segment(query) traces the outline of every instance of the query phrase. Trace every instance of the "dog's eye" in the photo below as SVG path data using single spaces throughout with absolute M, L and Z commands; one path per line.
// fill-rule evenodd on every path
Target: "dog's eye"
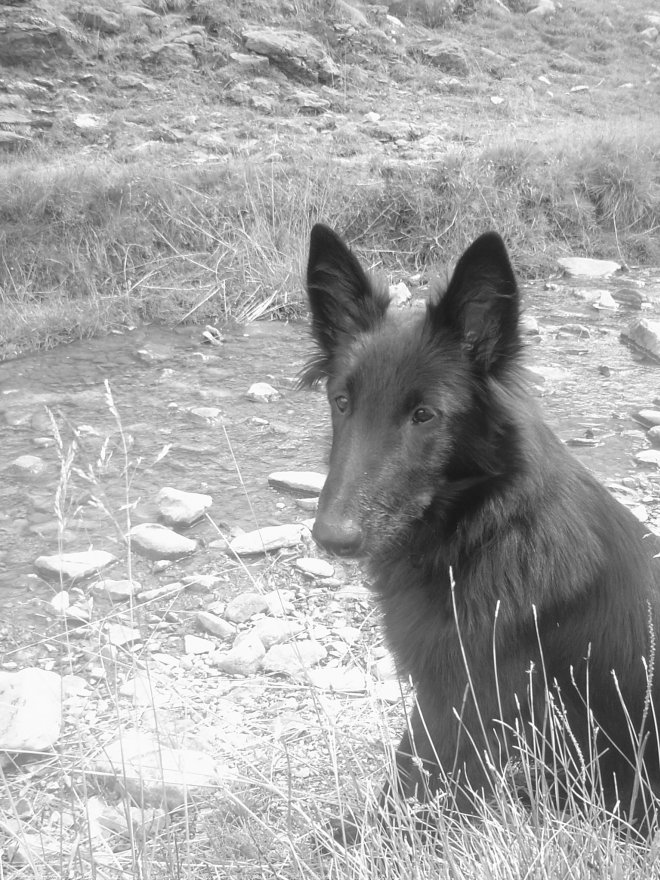
M 343 395 L 339 395 L 334 398 L 334 402 L 337 408 L 340 413 L 344 413 L 348 409 L 349 401 L 347 396 Z
M 412 419 L 413 423 L 416 424 L 426 422 L 434 418 L 434 412 L 430 409 L 426 407 L 419 407 L 413 412 Z

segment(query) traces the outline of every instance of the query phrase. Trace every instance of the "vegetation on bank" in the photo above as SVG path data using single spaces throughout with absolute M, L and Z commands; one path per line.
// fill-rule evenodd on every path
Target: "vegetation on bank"
M 259 165 L 242 160 L 197 166 L 159 167 L 143 159 L 124 165 L 110 159 L 43 161 L 20 157 L 0 168 L 0 304 L 3 313 L 2 356 L 95 332 L 101 327 L 150 320 L 167 322 L 229 320 L 244 321 L 263 316 L 291 317 L 303 309 L 301 277 L 309 229 L 318 220 L 338 229 L 376 267 L 397 278 L 416 272 L 431 275 L 450 263 L 477 233 L 491 227 L 501 232 L 510 246 L 519 272 L 531 276 L 553 270 L 556 256 L 568 253 L 621 259 L 632 264 L 660 265 L 660 135 L 637 132 L 624 136 L 596 134 L 575 144 L 568 136 L 544 149 L 511 141 L 475 150 L 458 145 L 441 161 L 421 165 L 397 162 L 350 166 L 332 161 L 297 163 L 286 158 Z

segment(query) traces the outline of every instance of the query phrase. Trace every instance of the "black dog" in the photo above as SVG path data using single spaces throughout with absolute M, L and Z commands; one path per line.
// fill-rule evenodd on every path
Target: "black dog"
M 302 374 L 307 386 L 326 379 L 334 429 L 329 474 L 322 493 L 313 534 L 320 546 L 342 556 L 368 556 L 388 642 L 403 673 L 412 676 L 418 703 L 397 752 L 397 794 L 422 798 L 450 784 L 455 806 L 464 813 L 471 809 L 468 791 L 492 791 L 492 767 L 502 766 L 516 745 L 506 733 L 518 724 L 517 747 L 533 725 L 538 729 L 555 697 L 570 733 L 566 738 L 575 762 L 596 777 L 607 806 L 637 824 L 648 823 L 660 779 L 656 713 L 660 708 L 660 689 L 652 669 L 660 615 L 660 575 L 652 536 L 566 449 L 540 418 L 520 376 L 519 292 L 504 244 L 496 233 L 483 234 L 461 256 L 445 293 L 431 299 L 424 314 L 388 311 L 388 294 L 369 279 L 352 253 L 331 229 L 317 224 L 311 234 L 307 286 L 318 353 Z

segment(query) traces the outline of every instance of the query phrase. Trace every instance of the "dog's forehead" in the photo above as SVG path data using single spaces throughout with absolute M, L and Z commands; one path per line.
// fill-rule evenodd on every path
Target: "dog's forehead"
M 415 392 L 422 394 L 432 391 L 451 393 L 453 387 L 461 384 L 466 376 L 461 357 L 456 357 L 456 346 L 449 338 L 445 340 L 430 331 L 424 313 L 395 313 L 370 331 L 357 335 L 343 353 L 336 375 L 366 397 L 385 397 L 394 404 L 398 390 L 406 397 Z

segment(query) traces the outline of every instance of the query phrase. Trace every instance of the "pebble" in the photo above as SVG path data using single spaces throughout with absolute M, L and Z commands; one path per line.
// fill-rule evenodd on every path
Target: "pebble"
M 140 592 L 142 588 L 139 582 L 126 579 L 104 579 L 99 581 L 91 587 L 91 592 L 95 595 L 111 599 L 113 601 L 122 601 L 127 600 L 135 596 Z
M 229 543 L 229 550 L 239 556 L 258 554 L 285 548 L 297 546 L 307 537 L 311 537 L 308 527 L 303 524 L 287 524 L 279 526 L 269 526 L 239 535 Z
M 301 557 L 296 560 L 295 564 L 297 568 L 307 575 L 320 578 L 334 577 L 334 568 L 330 563 L 322 559 L 314 557 Z
M 655 447 L 660 447 L 660 425 L 656 425 L 650 429 L 647 433 L 647 437 L 651 443 Z
M 172 559 L 191 554 L 197 547 L 197 542 L 173 531 L 158 523 L 141 523 L 131 528 L 129 534 L 132 546 L 139 552 L 150 558 L 157 559 Z
M 243 623 L 255 615 L 266 611 L 269 605 L 264 598 L 263 594 L 250 592 L 246 592 L 238 595 L 228 602 L 224 612 L 225 619 L 234 623 Z
M 118 623 L 108 624 L 106 632 L 108 643 L 116 647 L 120 647 L 130 645 L 141 640 L 141 634 L 139 629 Z
M 89 550 L 80 552 L 63 553 L 50 556 L 40 556 L 35 561 L 35 566 L 38 570 L 47 574 L 60 576 L 67 579 L 74 580 L 90 576 L 107 567 L 117 562 L 117 558 L 109 552 Z
M 267 383 L 261 382 L 251 385 L 247 392 L 248 399 L 255 402 L 267 403 L 282 397 L 282 394 L 276 389 Z
M 17 458 L 11 463 L 10 468 L 14 473 L 28 477 L 36 477 L 41 475 L 45 471 L 47 466 L 44 460 L 37 456 L 26 454 Z
M 288 613 L 293 613 L 295 609 L 293 602 L 295 595 L 294 590 L 280 589 L 263 594 L 263 598 L 267 605 L 267 613 L 272 616 L 277 617 L 283 616 Z
M 236 628 L 230 623 L 216 615 L 205 611 L 199 611 L 196 616 L 196 621 L 200 628 L 223 640 L 233 638 L 236 634 Z
M 355 667 L 340 668 L 329 668 L 313 669 L 308 671 L 308 680 L 313 686 L 323 690 L 339 693 L 363 693 L 367 691 L 368 685 L 368 680 L 364 672 Z
M 277 644 L 287 641 L 302 631 L 302 624 L 294 620 L 286 620 L 269 617 L 265 617 L 256 621 L 253 628 L 253 632 L 257 635 L 264 646 L 266 650 Z
M 229 652 L 221 654 L 215 654 L 212 660 L 213 665 L 227 674 L 252 675 L 259 671 L 264 657 L 266 653 L 266 649 L 256 633 L 251 632 L 240 635 Z
M 196 655 L 210 653 L 214 651 L 216 646 L 212 641 L 190 634 L 186 634 L 184 637 L 184 650 L 186 655 Z
M 319 643 L 313 640 L 304 640 L 298 642 L 276 645 L 269 649 L 264 658 L 262 666 L 265 672 L 286 674 L 296 678 L 308 668 L 315 665 L 327 656 L 326 649 Z
M 316 472 L 300 471 L 278 471 L 270 474 L 268 478 L 268 484 L 276 488 L 281 488 L 318 495 L 321 491 L 324 485 L 327 475 Z
M 164 487 L 158 494 L 155 500 L 160 516 L 167 525 L 189 525 L 203 516 L 205 512 L 212 504 L 212 497 L 205 494 L 187 492 L 170 487 Z

